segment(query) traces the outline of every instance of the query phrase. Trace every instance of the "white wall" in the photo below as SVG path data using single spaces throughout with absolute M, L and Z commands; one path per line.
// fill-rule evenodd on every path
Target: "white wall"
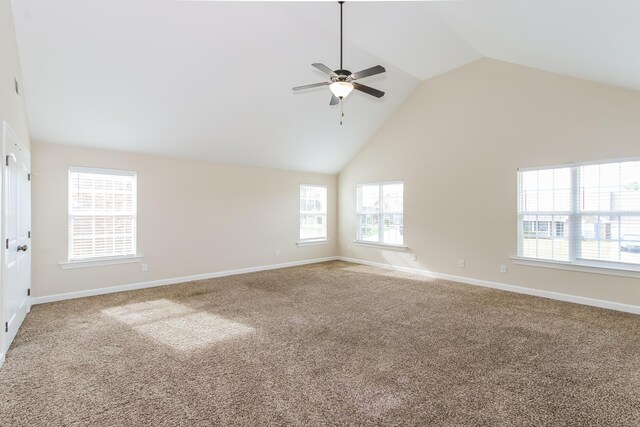
M 253 167 L 237 166 L 55 145 L 34 143 L 32 147 L 32 192 L 34 216 L 32 230 L 33 296 L 40 297 L 127 284 L 333 256 L 337 251 L 337 176 L 302 173 Z M 140 263 L 62 270 L 58 263 L 67 259 L 67 237 L 68 169 L 70 165 L 135 170 L 138 175 L 138 248 L 150 270 L 142 273 Z M 328 223 L 330 244 L 297 248 L 299 225 L 299 187 L 301 183 L 325 184 L 328 188 Z M 275 250 L 280 250 L 280 255 L 275 257 Z
M 516 168 L 640 155 L 640 93 L 594 83 L 489 59 L 484 59 L 424 82 L 339 175 L 340 237 L 339 251 L 343 256 L 448 274 L 640 306 L 640 279 L 513 265 L 509 259 L 517 253 L 516 202 Z M 405 242 L 411 249 L 406 253 L 352 245 L 356 234 L 356 183 L 404 179 Z M 506 275 L 499 272 L 499 264 L 507 264 L 510 270 Z M 458 259 L 466 259 L 466 268 L 459 269 Z M 411 253 L 417 254 L 417 262 L 410 259 Z

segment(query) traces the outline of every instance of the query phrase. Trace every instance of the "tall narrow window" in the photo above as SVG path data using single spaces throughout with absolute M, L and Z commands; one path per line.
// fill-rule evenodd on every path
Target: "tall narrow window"
M 519 209 L 518 216 L 519 256 L 588 265 L 599 265 L 613 267 L 625 264 L 640 266 L 640 161 L 636 160 L 581 164 L 551 168 L 519 170 Z
M 316 185 L 300 185 L 300 241 L 318 241 L 327 239 L 327 190 L 326 186 Z
M 127 256 L 136 255 L 136 220 L 137 216 L 136 185 L 136 172 L 130 171 L 76 167 L 69 167 L 69 261 Z
M 403 182 L 386 182 L 357 185 L 357 207 L 358 221 L 357 240 L 361 241 L 393 245 L 403 245 Z

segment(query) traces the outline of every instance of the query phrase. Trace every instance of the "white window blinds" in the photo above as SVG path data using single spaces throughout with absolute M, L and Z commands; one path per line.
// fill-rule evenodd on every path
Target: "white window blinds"
M 568 262 L 579 264 L 607 264 L 611 266 L 623 264 L 640 265 L 640 161 L 629 160 L 552 168 L 519 171 L 519 205 L 518 220 L 519 256 Z
M 394 245 L 403 245 L 403 182 L 387 182 L 382 183 L 361 184 L 357 186 L 358 214 L 358 221 L 357 240 Z
M 316 185 L 300 185 L 300 228 L 299 233 L 301 241 L 318 240 L 327 240 L 327 190 L 326 186 Z
M 70 167 L 69 172 L 69 261 L 136 255 L 136 173 L 132 171 Z

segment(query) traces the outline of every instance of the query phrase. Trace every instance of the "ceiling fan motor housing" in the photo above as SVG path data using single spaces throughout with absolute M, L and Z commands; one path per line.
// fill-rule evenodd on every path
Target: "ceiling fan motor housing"
M 347 81 L 348 77 L 351 76 L 352 72 L 348 70 L 339 69 L 334 71 L 336 75 L 331 78 L 332 81 Z

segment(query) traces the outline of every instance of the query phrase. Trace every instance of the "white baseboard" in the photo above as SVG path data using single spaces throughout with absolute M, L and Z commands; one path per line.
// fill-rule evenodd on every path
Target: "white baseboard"
M 88 290 L 37 297 L 33 297 L 31 300 L 32 305 L 79 298 L 107 294 L 154 287 L 207 279 L 250 273 L 255 272 L 277 269 L 337 260 L 338 256 L 329 257 L 275 264 L 252 267 L 209 273 L 143 282 L 142 282 Z
M 636 314 L 640 314 L 640 306 L 631 305 L 603 300 L 560 293 L 551 291 L 541 290 L 506 284 L 452 275 L 432 272 L 425 270 L 411 268 L 345 257 L 338 257 L 339 260 L 365 265 L 388 269 L 440 279 L 496 289 L 523 294 L 563 301 L 630 313 Z
M 5 356 L 4 353 L 0 353 L 0 367 L 1 369 L 3 365 L 5 360 Z

